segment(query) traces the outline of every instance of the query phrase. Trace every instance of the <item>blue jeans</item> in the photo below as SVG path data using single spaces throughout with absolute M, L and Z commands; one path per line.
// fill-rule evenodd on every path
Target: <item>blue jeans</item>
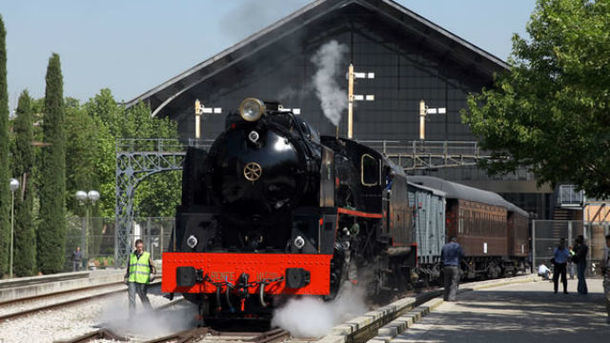
M 136 299 L 136 294 L 138 295 L 142 303 L 146 310 L 152 310 L 151 305 L 147 296 L 147 284 L 138 283 L 134 282 L 128 282 L 129 312 L 131 318 L 135 313 Z
M 579 262 L 577 265 L 577 269 L 578 285 L 577 289 L 579 294 L 587 294 L 588 292 L 587 286 L 585 278 L 585 274 L 586 266 L 587 266 L 586 262 Z

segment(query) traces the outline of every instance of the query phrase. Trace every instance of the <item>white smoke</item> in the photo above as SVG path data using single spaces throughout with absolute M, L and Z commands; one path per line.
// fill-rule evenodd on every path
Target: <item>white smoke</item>
M 345 44 L 339 44 L 335 39 L 323 45 L 322 45 L 310 60 L 316 65 L 317 69 L 312 81 L 315 88 L 317 97 L 321 102 L 321 106 L 324 114 L 336 127 L 339 124 L 342 112 L 347 108 L 348 102 L 346 90 L 340 88 L 336 80 L 338 75 L 345 72 L 345 68 L 341 68 L 341 63 L 348 48 Z
M 298 103 L 302 102 L 305 97 L 309 95 L 312 90 L 312 86 L 309 82 L 302 87 L 297 89 L 290 86 L 285 87 L 279 91 L 277 96 L 277 100 L 284 104 L 288 104 L 297 102 Z
M 310 0 L 267 0 L 263 1 L 257 0 L 243 0 L 239 1 L 229 1 L 225 2 L 233 8 L 220 19 L 220 31 L 230 39 L 234 41 L 240 40 L 247 36 L 252 34 L 280 19 L 290 14 L 290 13 L 307 4 Z
M 191 304 L 185 304 L 160 311 L 146 311 L 139 300 L 137 299 L 136 315 L 132 318 L 128 318 L 128 307 L 127 296 L 125 295 L 119 298 L 115 297 L 110 299 L 106 303 L 102 310 L 100 317 L 101 327 L 112 330 L 116 334 L 128 337 L 140 339 L 151 339 L 167 335 L 194 327 L 196 323 L 197 308 Z M 148 297 L 154 297 L 152 294 Z
M 339 295 L 332 301 L 324 302 L 319 297 L 307 296 L 297 299 L 291 299 L 283 306 L 275 310 L 272 321 L 272 326 L 277 326 L 290 332 L 293 337 L 301 338 L 310 337 L 320 337 L 329 333 L 331 328 L 350 319 L 365 313 L 368 309 L 364 302 L 364 292 L 348 283 L 341 288 Z

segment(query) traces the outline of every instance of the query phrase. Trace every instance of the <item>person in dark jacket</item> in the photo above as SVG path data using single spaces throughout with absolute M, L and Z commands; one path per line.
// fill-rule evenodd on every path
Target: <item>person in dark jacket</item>
M 553 256 L 554 269 L 553 273 L 554 293 L 557 293 L 558 289 L 558 284 L 560 275 L 563 286 L 564 294 L 568 294 L 567 287 L 566 266 L 570 255 L 569 251 L 566 247 L 564 238 L 561 238 L 558 247 L 554 251 Z
M 579 235 L 576 239 L 576 244 L 574 248 L 575 253 L 572 259 L 572 261 L 576 264 L 577 268 L 578 285 L 577 289 L 579 294 L 586 295 L 588 292 L 588 290 L 585 278 L 585 273 L 587 265 L 588 246 L 585 244 L 583 235 Z
M 79 271 L 82 263 L 82 253 L 79 246 L 77 246 L 75 251 L 73 251 L 71 259 L 72 259 L 73 267 L 73 271 Z
M 443 246 L 441 253 L 441 260 L 443 264 L 444 282 L 444 300 L 451 302 L 455 301 L 459 284 L 460 272 L 459 268 L 461 259 L 465 257 L 462 249 L 455 236 L 451 236 L 449 242 Z

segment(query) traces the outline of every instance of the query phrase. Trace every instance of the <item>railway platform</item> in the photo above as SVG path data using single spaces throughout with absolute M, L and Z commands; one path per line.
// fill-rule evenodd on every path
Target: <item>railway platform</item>
M 400 334 L 385 341 L 392 343 L 431 342 L 531 342 L 541 343 L 546 342 L 608 342 L 610 335 L 610 326 L 606 322 L 606 316 L 601 279 L 587 279 L 590 294 L 582 296 L 576 293 L 577 280 L 568 280 L 568 294 L 559 293 L 554 295 L 552 282 L 541 281 L 507 285 L 459 293 L 457 302 L 445 302 Z

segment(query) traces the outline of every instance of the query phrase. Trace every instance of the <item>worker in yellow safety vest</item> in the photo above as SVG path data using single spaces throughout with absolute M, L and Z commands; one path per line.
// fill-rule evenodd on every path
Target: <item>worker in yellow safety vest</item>
M 134 315 L 135 311 L 136 293 L 145 307 L 148 311 L 152 309 L 150 302 L 147 296 L 147 286 L 154 278 L 155 268 L 149 252 L 144 251 L 144 242 L 139 238 L 135 243 L 135 250 L 130 254 L 129 265 L 128 263 L 125 279 L 128 285 L 129 309 L 130 316 Z

